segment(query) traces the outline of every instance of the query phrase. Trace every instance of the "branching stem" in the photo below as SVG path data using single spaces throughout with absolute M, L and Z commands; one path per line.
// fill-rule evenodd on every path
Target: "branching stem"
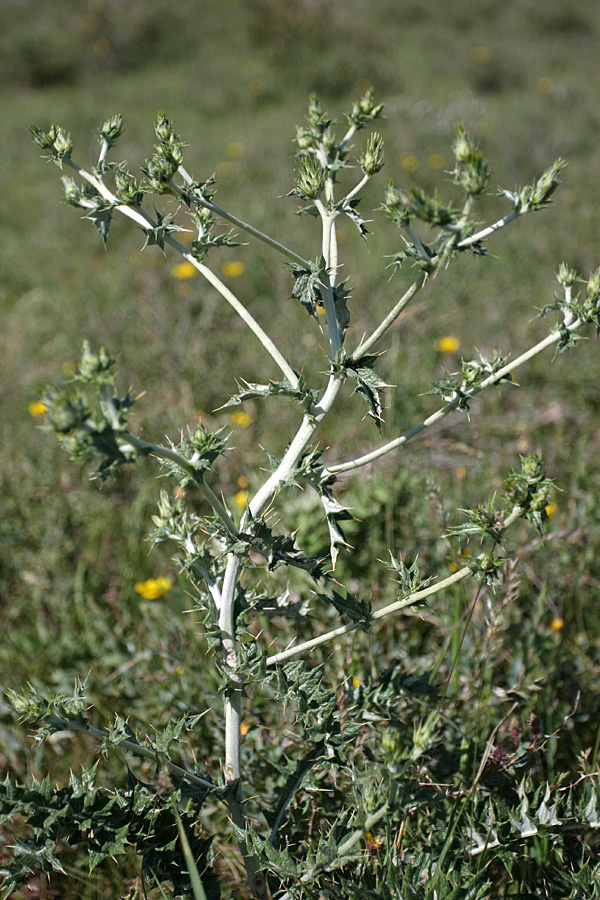
M 364 339 L 352 354 L 350 358 L 352 362 L 358 362 L 371 348 L 389 329 L 414 297 L 423 286 L 427 279 L 427 275 L 423 272 L 419 277 L 408 289 L 393 308 L 369 337 Z
M 192 256 L 186 247 L 169 234 L 164 237 L 165 242 L 178 252 L 199 271 L 202 276 L 221 294 L 251 330 L 274 360 L 293 387 L 297 387 L 298 381 L 296 373 L 273 342 L 247 309 L 226 285 L 207 267 Z M 140 207 L 136 209 L 123 204 L 119 204 L 118 199 L 101 180 L 80 167 L 70 160 L 64 161 L 78 173 L 80 177 L 90 184 L 117 210 L 129 218 L 147 232 L 158 224 Z M 295 260 L 309 266 L 303 259 L 299 257 Z M 220 215 L 225 211 L 218 210 Z
M 276 250 L 288 258 L 304 268 L 309 269 L 311 264 L 301 256 L 268 235 L 241 219 L 210 201 L 204 198 L 199 194 L 195 194 L 195 200 L 198 205 L 205 208 Z M 182 165 L 178 170 L 179 173 L 188 186 L 193 185 L 194 181 Z
M 472 398 L 488 387 L 497 383 L 514 370 L 545 349 L 558 341 L 561 337 L 561 330 L 556 330 L 515 360 L 481 382 L 464 392 L 464 396 L 458 396 L 451 400 L 422 422 L 403 434 L 368 454 L 341 464 L 328 467 L 331 474 L 339 474 L 356 469 L 369 464 L 393 451 L 406 443 L 426 429 L 454 411 L 458 408 L 462 400 Z M 582 323 L 579 319 L 564 325 L 570 331 L 575 331 Z

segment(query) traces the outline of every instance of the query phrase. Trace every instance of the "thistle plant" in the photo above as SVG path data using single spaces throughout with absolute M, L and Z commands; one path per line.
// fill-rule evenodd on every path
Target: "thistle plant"
M 432 607 L 457 583 L 473 578 L 476 601 L 485 585 L 494 585 L 511 557 L 507 548 L 511 525 L 523 518 L 542 534 L 552 485 L 538 456 L 523 457 L 507 476 L 502 493 L 460 512 L 445 537 L 477 548 L 456 571 L 424 573 L 390 549 L 384 564 L 396 584 L 394 602 L 376 607 L 366 585 L 357 590 L 337 580 L 339 554 L 353 554 L 343 531 L 353 512 L 344 503 L 344 478 L 393 454 L 446 417 L 464 415 L 486 389 L 514 382 L 515 372 L 535 356 L 553 348 L 556 356 L 573 347 L 585 327 L 600 327 L 600 267 L 586 279 L 563 263 L 556 275 L 560 291 L 539 314 L 555 316 L 547 336 L 510 361 L 498 348 L 489 358 L 479 352 L 431 388 L 439 403 L 430 415 L 381 443 L 386 383 L 376 369 L 387 338 L 418 293 L 434 297 L 448 267 L 461 255 L 487 256 L 489 241 L 508 225 L 549 205 L 565 164 L 560 158 L 528 186 L 499 191 L 501 213 L 490 225 L 478 221 L 477 200 L 490 189 L 490 172 L 483 154 L 461 125 L 456 128 L 452 180 L 456 202 L 387 180 L 379 210 L 398 232 L 389 310 L 359 341 L 353 336 L 349 279 L 341 280 L 336 225 L 347 218 L 367 241 L 367 223 L 359 207 L 363 189 L 384 167 L 383 139 L 373 130 L 358 151 L 354 142 L 383 115 L 371 90 L 348 111 L 340 128 L 311 96 L 306 123 L 297 129 L 295 183 L 290 193 L 321 228 L 314 258 L 307 259 L 215 202 L 215 179 L 198 180 L 184 167 L 184 143 L 162 112 L 155 123 L 156 143 L 137 177 L 110 156 L 124 129 L 121 115 L 106 120 L 99 133 L 100 151 L 96 164 L 87 169 L 76 161 L 70 136 L 59 126 L 32 129 L 35 142 L 61 170 L 67 203 L 83 212 L 106 244 L 114 215 L 124 216 L 143 232 L 144 244 L 181 255 L 238 314 L 264 355 L 264 382 L 240 381 L 236 395 L 222 398 L 224 408 L 286 398 L 297 407 L 297 425 L 281 458 L 267 452 L 269 469 L 241 512 L 215 488 L 220 462 L 228 447 L 228 433 L 196 424 L 165 444 L 141 438 L 130 425 L 134 397 L 118 388 L 115 358 L 85 341 L 79 369 L 69 384 L 48 387 L 42 397 L 46 424 L 74 460 L 97 463 L 94 477 L 105 481 L 119 468 L 150 456 L 179 490 L 161 492 L 150 541 L 175 545 L 177 565 L 194 596 L 195 617 L 202 622 L 207 658 L 218 672 L 223 706 L 220 770 L 173 761 L 171 745 L 193 738 L 202 714 L 188 714 L 149 737 L 134 732 L 122 716 L 103 729 L 92 724 L 84 682 L 70 696 L 44 696 L 32 689 L 11 696 L 20 716 L 38 722 L 40 740 L 58 731 L 85 732 L 104 754 L 115 751 L 156 764 L 156 780 L 148 785 L 132 775 L 129 786 L 111 793 L 99 786 L 94 768 L 57 789 L 47 780 L 27 787 L 6 781 L 0 795 L 3 820 L 20 813 L 31 826 L 30 838 L 17 840 L 18 852 L 6 867 L 6 898 L 34 864 L 49 872 L 60 867 L 60 846 L 84 842 L 92 866 L 133 846 L 141 856 L 149 888 L 159 886 L 163 896 L 221 897 L 219 841 L 204 832 L 202 809 L 207 803 L 223 807 L 246 874 L 238 895 L 252 898 L 349 897 L 483 897 L 488 895 L 499 847 L 508 872 L 534 834 L 550 840 L 564 828 L 583 834 L 598 826 L 598 781 L 587 772 L 570 784 L 539 784 L 528 772 L 532 749 L 523 743 L 503 770 L 513 786 L 493 797 L 482 784 L 493 752 L 492 740 L 467 777 L 461 758 L 456 767 L 457 788 L 448 794 L 431 778 L 444 732 L 451 729 L 434 679 L 410 688 L 405 677 L 388 673 L 368 684 L 349 677 L 337 684 L 316 648 L 332 648 L 353 631 L 375 632 L 380 622 L 411 608 Z M 212 262 L 219 248 L 238 245 L 241 234 L 248 245 L 261 241 L 289 266 L 291 299 L 299 301 L 298 320 L 324 330 L 327 344 L 321 362 L 322 380 L 309 383 L 297 342 L 280 348 L 243 302 L 218 276 Z M 256 796 L 262 757 L 243 724 L 266 695 L 294 736 L 294 749 L 273 758 L 278 780 L 268 796 Z M 349 391 L 360 394 L 373 425 L 373 448 L 347 455 L 342 447 L 319 447 L 319 427 L 335 408 L 343 407 Z M 311 556 L 281 500 L 306 489 L 318 497 L 330 539 L 327 555 Z M 273 611 L 303 625 L 291 642 L 286 629 L 273 646 L 263 637 L 263 625 Z M 307 637 L 309 600 L 330 626 Z M 577 885 L 598 886 L 598 870 L 581 862 Z M 309 786 L 323 799 L 320 808 L 306 806 Z M 400 711 L 397 697 L 408 692 L 407 707 Z M 189 246 L 180 235 L 191 230 L 194 236 Z

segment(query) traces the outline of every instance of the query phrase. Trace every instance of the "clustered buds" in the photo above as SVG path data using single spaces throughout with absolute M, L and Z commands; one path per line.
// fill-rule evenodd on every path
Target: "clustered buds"
M 123 116 L 120 114 L 116 114 L 105 121 L 99 133 L 99 137 L 102 143 L 107 145 L 110 149 L 116 142 L 123 132 Z
M 172 128 L 171 124 L 163 113 L 159 113 L 155 125 L 155 132 L 159 142 L 155 149 L 154 155 L 147 158 L 142 168 L 149 188 L 159 194 L 169 194 L 176 193 L 172 180 L 183 160 L 183 144 Z
M 362 127 L 369 122 L 381 116 L 384 107 L 384 103 L 375 104 L 374 91 L 371 87 L 364 96 L 358 101 L 354 103 L 350 112 L 346 114 L 347 119 L 358 129 Z
M 544 468 L 539 456 L 534 455 L 526 457 L 521 457 L 521 473 L 512 472 L 505 481 L 505 498 L 507 502 L 520 509 L 523 517 L 532 522 L 541 534 L 543 526 L 548 517 L 546 510 L 549 502 L 549 492 L 553 485 L 552 481 L 546 477 Z
M 484 192 L 488 186 L 490 178 L 489 170 L 482 153 L 465 131 L 463 125 L 458 124 L 453 150 L 457 164 L 453 176 L 454 183 L 464 189 L 469 196 L 475 196 Z
M 515 211 L 519 214 L 540 210 L 550 203 L 550 199 L 560 183 L 560 174 L 567 164 L 564 160 L 559 158 L 542 174 L 535 184 L 524 187 L 517 191 L 513 192 L 501 189 L 499 194 L 506 197 L 513 203 Z
M 70 158 L 72 147 L 72 141 L 70 135 L 62 127 L 52 124 L 46 133 L 34 125 L 30 128 L 33 135 L 35 143 L 41 148 L 48 151 L 47 159 L 55 161 L 60 166 L 62 166 L 62 161 Z

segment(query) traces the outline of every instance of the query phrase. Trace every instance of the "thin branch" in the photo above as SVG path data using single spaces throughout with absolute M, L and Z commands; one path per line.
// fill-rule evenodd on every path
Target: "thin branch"
M 345 201 L 349 201 L 354 198 L 371 179 L 372 176 L 367 173 L 365 173 L 362 178 L 352 190 L 347 193 L 344 199 Z
M 489 236 L 523 214 L 526 210 L 520 211 L 513 210 L 501 219 L 489 226 L 474 234 L 469 237 L 465 238 L 456 244 L 457 249 L 462 249 L 487 238 Z
M 419 277 L 404 294 L 397 303 L 371 335 L 367 338 L 363 340 L 353 353 L 350 358 L 352 362 L 358 362 L 382 336 L 386 333 L 409 303 L 423 286 L 427 279 L 426 273 L 422 273 Z
M 128 449 L 128 445 L 136 449 L 142 450 L 154 456 L 174 463 L 190 475 L 199 491 L 209 503 L 230 534 L 234 537 L 239 537 L 239 532 L 231 515 L 220 499 L 207 484 L 199 480 L 197 471 L 190 461 L 173 449 L 142 440 L 129 432 L 125 432 L 122 437 L 123 442 L 119 447 L 122 453 Z
M 310 414 L 305 415 L 298 431 L 283 457 L 278 467 L 257 492 L 251 500 L 248 507 L 248 512 L 254 519 L 259 516 L 285 481 L 292 475 L 314 432 L 330 409 L 342 385 L 342 375 L 338 374 L 331 376 L 326 390 L 319 403 L 312 409 Z M 242 528 L 245 522 L 246 516 L 242 521 Z
M 298 381 L 297 375 L 270 338 L 242 303 L 221 281 L 211 270 L 192 256 L 186 247 L 168 233 L 163 240 L 178 252 L 200 272 L 203 276 L 228 302 L 259 340 L 274 360 L 293 387 L 297 387 Z M 137 209 L 119 203 L 118 199 L 102 181 L 77 165 L 69 159 L 64 161 L 98 191 L 113 207 L 136 223 L 146 232 L 158 224 L 141 208 Z M 309 267 L 311 266 L 298 256 L 295 260 Z
M 430 426 L 434 424 L 457 409 L 462 401 L 472 398 L 488 387 L 495 384 L 514 370 L 545 349 L 558 341 L 561 337 L 561 330 L 556 330 L 515 360 L 467 391 L 451 400 L 422 422 L 398 437 L 368 454 L 345 463 L 328 467 L 328 471 L 335 474 L 353 470 L 369 464 L 403 445 Z M 570 331 L 574 331 L 582 325 L 581 320 L 576 320 L 564 326 Z
M 325 263 L 325 274 L 322 280 L 322 284 L 324 289 L 323 298 L 330 343 L 331 356 L 335 358 L 337 352 L 341 349 L 342 343 L 335 307 L 333 286 L 335 282 L 335 271 L 332 267 L 332 244 L 335 249 L 334 254 L 337 266 L 337 245 L 335 239 L 334 223 L 337 213 L 329 213 L 322 202 L 317 199 L 315 205 L 321 217 L 322 223 L 322 252 Z
M 52 715 L 47 718 L 54 726 L 59 727 L 63 730 L 77 731 L 89 734 L 93 737 L 102 740 L 109 738 L 109 733 L 88 724 L 73 720 L 64 719 L 56 715 Z M 165 756 L 145 747 L 130 739 L 124 739 L 113 742 L 115 747 L 130 752 L 135 756 L 155 762 L 160 762 Z M 165 764 L 171 773 L 203 789 L 213 792 L 220 791 L 219 786 L 199 777 L 168 760 Z
M 431 586 L 392 603 L 372 613 L 371 620 L 383 618 L 404 608 L 417 604 L 426 598 L 447 588 L 471 575 L 472 571 L 469 566 L 465 566 L 445 579 Z M 351 622 L 312 639 L 267 658 L 266 662 L 268 666 L 276 665 L 300 655 L 335 638 L 352 632 L 360 627 L 360 623 Z
M 253 226 L 215 204 L 211 201 L 205 199 L 199 194 L 195 194 L 194 199 L 197 204 L 207 209 L 266 244 L 277 250 L 282 254 L 304 268 L 309 270 L 311 264 L 301 256 Z M 194 181 L 184 167 L 180 166 L 177 170 L 188 186 L 194 185 Z
M 186 247 L 170 235 L 166 235 L 164 241 L 176 250 L 202 274 L 205 279 L 221 294 L 238 314 L 263 345 L 266 351 L 270 354 L 294 389 L 298 387 L 298 376 L 274 343 L 243 304 L 219 278 L 210 269 L 193 257 Z

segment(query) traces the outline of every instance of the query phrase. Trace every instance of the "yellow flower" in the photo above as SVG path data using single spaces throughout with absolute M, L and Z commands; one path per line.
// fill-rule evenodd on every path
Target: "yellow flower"
M 540 93 L 547 94 L 553 93 L 555 89 L 555 84 L 552 78 L 544 76 L 537 79 L 537 88 Z
M 457 352 L 460 347 L 460 340 L 454 336 L 444 335 L 437 341 L 435 346 L 437 351 L 443 354 L 452 354 Z
M 238 159 L 242 157 L 245 152 L 245 148 L 244 144 L 240 142 L 235 141 L 229 143 L 226 148 L 226 153 L 229 159 Z
M 184 675 L 185 673 L 185 669 L 182 665 L 178 665 L 175 670 L 175 674 L 180 677 Z
M 245 475 L 244 477 L 243 475 L 238 477 L 237 482 L 238 486 L 243 489 L 248 489 L 250 484 L 249 480 Z
M 465 479 L 467 472 L 465 466 L 457 466 L 455 472 L 457 480 L 461 482 Z
M 558 504 L 552 500 L 545 508 L 546 515 L 550 518 L 557 512 L 558 508 Z
M 353 676 L 352 681 L 352 688 L 356 688 L 362 683 L 360 678 L 356 676 Z
M 251 415 L 247 412 L 242 410 L 238 410 L 231 414 L 231 423 L 240 427 L 245 428 L 249 427 L 253 420 Z
M 484 64 L 488 62 L 492 59 L 492 53 L 490 49 L 486 46 L 477 46 L 472 48 L 471 53 L 471 57 L 473 61 L 479 64 Z
M 555 631 L 561 631 L 564 625 L 564 620 L 560 617 L 555 617 L 552 621 L 552 629 Z
M 156 600 L 168 592 L 173 587 L 171 582 L 167 577 L 159 576 L 158 578 L 136 583 L 134 587 L 135 591 L 145 599 L 150 600 Z
M 245 270 L 245 264 L 240 261 L 232 261 L 223 264 L 222 269 L 223 274 L 227 277 L 235 278 L 240 276 L 244 274 Z
M 218 163 L 216 169 L 216 174 L 220 177 L 228 177 L 234 174 L 236 170 L 236 166 L 235 163 L 229 160 L 225 160 Z
M 248 490 L 240 490 L 234 495 L 233 499 L 235 503 L 239 508 L 244 509 L 248 506 L 249 494 Z
M 401 155 L 400 162 L 404 169 L 410 173 L 416 172 L 419 167 L 419 161 L 415 155 L 411 153 L 406 152 Z
M 242 737 L 246 736 L 249 731 L 251 727 L 251 725 L 247 723 L 241 723 L 240 726 L 240 734 Z
M 428 164 L 430 168 L 434 170 L 438 170 L 443 169 L 445 162 L 444 156 L 439 153 L 432 153 L 428 158 Z
M 186 260 L 184 260 L 172 266 L 171 275 L 177 279 L 182 280 L 192 279 L 198 275 L 198 271 L 192 263 Z
M 38 400 L 28 403 L 28 410 L 31 415 L 37 418 L 40 418 L 44 416 L 47 410 L 47 409 L 44 403 Z

